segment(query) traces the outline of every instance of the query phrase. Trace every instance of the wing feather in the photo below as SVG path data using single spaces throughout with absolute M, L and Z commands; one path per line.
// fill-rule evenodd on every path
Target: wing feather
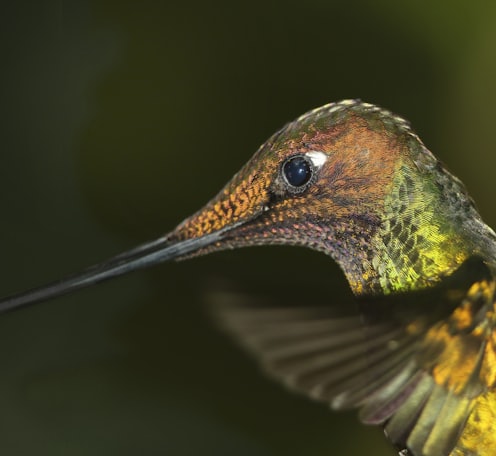
M 487 408 L 486 403 L 479 398 L 494 385 L 496 374 L 487 360 L 490 356 L 488 341 L 494 334 L 496 323 L 494 307 L 495 284 L 489 269 L 480 259 L 470 259 L 440 286 L 431 290 L 388 297 L 367 297 L 358 300 L 362 312 L 355 316 L 336 317 L 335 309 L 329 306 L 285 306 L 273 307 L 254 305 L 243 296 L 218 293 L 214 300 L 225 304 L 216 307 L 216 314 L 225 328 L 232 332 L 257 357 L 268 372 L 291 388 L 317 400 L 329 403 L 333 409 L 360 408 L 360 419 L 366 424 L 382 424 L 392 442 L 407 449 L 413 456 L 478 455 L 463 448 L 461 442 L 470 441 L 464 433 L 465 426 L 478 403 Z

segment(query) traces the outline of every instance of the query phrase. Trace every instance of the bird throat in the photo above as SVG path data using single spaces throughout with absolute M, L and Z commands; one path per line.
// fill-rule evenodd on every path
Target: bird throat
M 391 190 L 387 195 L 384 202 L 385 215 L 379 228 L 371 234 L 367 245 L 359 247 L 366 252 L 359 255 L 362 259 L 359 267 L 345 264 L 349 259 L 342 259 L 341 265 L 355 294 L 386 294 L 418 290 L 432 287 L 455 271 L 469 256 L 467 241 L 449 217 L 445 216 L 446 212 L 439 191 L 433 183 L 414 174 L 405 166 L 400 166 L 393 180 Z M 415 198 L 411 195 L 422 195 Z

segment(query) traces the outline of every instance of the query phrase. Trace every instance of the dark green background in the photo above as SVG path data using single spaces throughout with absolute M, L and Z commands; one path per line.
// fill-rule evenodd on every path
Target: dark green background
M 164 233 L 208 200 L 272 132 L 304 111 L 336 99 L 356 97 L 382 105 L 408 118 L 426 143 L 467 184 L 487 221 L 496 226 L 494 199 L 496 74 L 496 2 L 382 0 L 273 2 L 122 2 L 102 0 L 91 2 L 16 2 L 0 11 L 1 80 L 0 97 L 1 292 L 5 294 L 51 280 Z M 0 317 L 0 454 L 5 455 L 288 455 L 394 455 L 379 429 L 360 426 L 355 413 L 337 414 L 285 390 L 271 381 L 208 320 L 204 295 L 212 280 L 229 279 L 252 291 L 269 290 L 282 295 L 293 287 L 313 290 L 308 300 L 345 302 L 349 294 L 338 268 L 325 256 L 299 249 L 263 248 L 220 254 L 178 264 L 166 265 L 39 306 Z

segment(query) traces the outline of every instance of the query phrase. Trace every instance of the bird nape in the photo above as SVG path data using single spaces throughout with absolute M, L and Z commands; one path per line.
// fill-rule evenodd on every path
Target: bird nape
M 309 111 L 271 136 L 213 200 L 167 235 L 68 278 L 0 301 L 0 311 L 10 310 L 43 301 L 159 262 L 193 257 L 215 251 L 253 245 L 281 244 L 305 246 L 329 254 L 343 270 L 361 311 L 359 316 L 336 318 L 330 298 L 329 306 L 274 308 L 247 305 L 223 306 L 219 317 L 277 379 L 312 398 L 329 403 L 334 409 L 359 408 L 362 422 L 383 426 L 389 439 L 402 453 L 417 456 L 494 456 L 496 452 L 496 325 L 495 302 L 496 235 L 482 220 L 462 183 L 444 168 L 402 118 L 376 106 L 356 100 L 346 100 Z

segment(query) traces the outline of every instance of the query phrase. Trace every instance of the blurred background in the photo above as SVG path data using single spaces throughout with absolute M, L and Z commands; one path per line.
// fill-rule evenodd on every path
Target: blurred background
M 224 2 L 72 1 L 15 2 L 2 6 L 0 34 L 1 65 L 0 110 L 1 295 L 50 281 L 165 233 L 211 198 L 269 135 L 301 113 L 328 102 L 351 97 L 377 103 L 409 119 L 425 143 L 466 183 L 486 221 L 496 226 L 493 180 L 495 165 L 494 107 L 496 103 L 496 3 L 489 1 L 455 1 L 333 0 Z M 338 268 L 325 256 L 301 249 L 274 247 L 221 253 L 192 261 L 162 266 L 19 312 L 0 316 L 0 452 L 4 455 L 259 455 L 316 456 L 334 454 L 386 456 L 395 454 L 378 429 L 361 426 L 355 412 L 338 414 L 287 391 L 263 375 L 254 361 L 237 348 L 209 319 L 204 291 L 218 279 L 240 283 L 244 290 L 284 297 L 289 284 L 313 291 L 308 300 L 341 303 L 349 301 L 348 288 Z

